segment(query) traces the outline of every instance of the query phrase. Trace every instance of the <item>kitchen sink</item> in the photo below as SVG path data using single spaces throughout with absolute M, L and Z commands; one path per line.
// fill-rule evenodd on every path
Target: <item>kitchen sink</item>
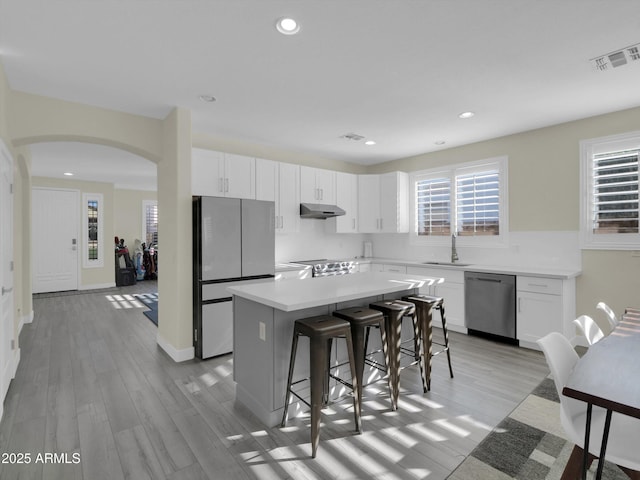
M 430 261 L 426 261 L 428 262 L 423 262 L 423 264 L 432 265 L 454 266 L 458 266 L 465 267 L 471 265 L 466 263 L 452 262 L 446 262 Z

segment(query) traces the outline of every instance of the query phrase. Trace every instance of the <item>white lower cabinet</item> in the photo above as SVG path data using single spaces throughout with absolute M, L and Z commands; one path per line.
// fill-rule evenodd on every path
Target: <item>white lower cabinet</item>
M 575 317 L 575 279 L 563 279 L 539 277 L 517 276 L 516 284 L 517 292 L 516 319 L 517 317 L 516 334 L 521 346 L 540 350 L 536 341 L 553 331 L 560 332 L 570 340 L 576 335 L 571 323 Z
M 444 304 L 448 330 L 467 333 L 465 325 L 464 286 L 464 272 L 460 270 L 441 269 L 433 268 L 408 266 L 405 273 L 444 279 L 444 283 L 431 286 L 426 285 L 420 289 L 420 293 L 442 297 L 444 300 Z M 433 326 L 439 328 L 442 326 L 438 312 L 433 319 Z
M 371 264 L 367 262 L 361 262 L 363 263 L 358 262 L 355 268 L 355 272 L 370 272 L 371 270 Z

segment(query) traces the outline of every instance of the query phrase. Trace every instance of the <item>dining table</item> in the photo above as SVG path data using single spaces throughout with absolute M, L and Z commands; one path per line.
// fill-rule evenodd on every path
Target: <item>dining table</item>
M 593 405 L 606 409 L 606 414 L 596 479 L 601 479 L 606 451 L 607 442 L 610 433 L 611 417 L 614 412 L 640 419 L 640 382 L 638 381 L 640 369 L 640 309 L 628 307 L 619 322 L 609 335 L 589 347 L 588 351 L 578 360 L 565 385 L 562 392 L 565 396 L 587 402 L 587 414 L 582 469 L 582 478 L 586 480 L 587 461 L 589 449 L 590 425 Z

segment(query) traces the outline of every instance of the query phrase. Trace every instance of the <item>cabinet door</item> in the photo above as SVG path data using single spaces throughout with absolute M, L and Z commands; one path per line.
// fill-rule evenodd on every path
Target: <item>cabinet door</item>
M 375 233 L 379 231 L 380 217 L 380 179 L 378 175 L 358 175 L 358 209 L 359 231 L 362 233 Z
M 464 284 L 452 283 L 446 281 L 442 284 L 434 287 L 434 291 L 435 295 L 444 299 L 445 312 L 448 329 L 455 331 L 466 333 L 465 323 Z M 438 311 L 432 320 L 435 327 L 441 327 L 441 321 Z
M 276 191 L 278 172 L 278 166 L 277 162 L 271 160 L 256 158 L 256 175 L 255 186 L 256 200 L 272 201 L 276 201 Z
M 408 176 L 403 172 L 395 172 L 381 175 L 380 176 L 380 211 L 381 223 L 380 228 L 382 232 L 391 233 L 407 233 L 409 225 L 408 218 Z
M 336 172 L 330 170 L 320 169 L 316 169 L 316 187 L 319 193 L 319 203 L 328 204 L 336 204 Z
M 562 312 L 562 297 L 559 295 L 552 295 L 522 291 L 518 291 L 517 310 L 517 328 L 516 332 L 518 340 L 532 344 L 531 346 L 535 347 L 536 341 L 554 330 L 563 333 Z
M 225 196 L 233 198 L 251 199 L 255 199 L 255 158 L 233 154 L 225 154 L 225 173 L 224 186 Z
M 300 167 L 296 165 L 284 163 L 279 163 L 279 170 L 278 193 L 278 200 L 276 208 L 277 212 L 277 232 L 283 233 L 296 232 L 299 230 L 300 208 Z
M 407 273 L 407 269 L 406 266 L 398 265 L 394 265 L 384 264 L 383 267 L 383 271 L 385 272 L 398 273 L 403 273 L 403 274 Z
M 192 183 L 192 195 L 209 196 L 224 196 L 224 153 L 204 149 L 194 148 L 192 151 L 192 163 L 191 167 Z
M 300 201 L 304 203 L 320 203 L 320 195 L 318 187 L 316 185 L 316 169 L 310 167 L 300 166 Z
M 337 233 L 354 233 L 358 232 L 358 180 L 357 175 L 340 172 L 336 172 L 336 205 L 345 210 L 346 214 L 342 216 L 335 217 Z

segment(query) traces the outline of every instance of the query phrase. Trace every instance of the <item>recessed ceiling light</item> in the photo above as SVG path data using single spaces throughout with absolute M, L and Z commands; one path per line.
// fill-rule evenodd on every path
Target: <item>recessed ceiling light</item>
M 372 146 L 372 145 L 376 145 L 376 142 L 372 140 L 369 140 L 365 142 L 365 145 Z
M 444 145 L 446 142 L 443 140 L 439 140 L 434 142 L 435 145 Z
M 459 118 L 463 119 L 467 119 L 472 117 L 476 114 L 474 112 L 468 111 L 459 114 Z
M 74 174 L 70 172 L 66 172 L 62 175 L 67 176 L 73 176 Z
M 198 98 L 202 101 L 208 103 L 212 103 L 216 101 L 216 99 L 214 96 L 205 94 L 203 94 L 198 96 Z
M 292 35 L 296 34 L 300 31 L 300 27 L 296 20 L 288 17 L 284 17 L 277 20 L 276 26 L 277 30 L 281 33 L 285 35 Z

